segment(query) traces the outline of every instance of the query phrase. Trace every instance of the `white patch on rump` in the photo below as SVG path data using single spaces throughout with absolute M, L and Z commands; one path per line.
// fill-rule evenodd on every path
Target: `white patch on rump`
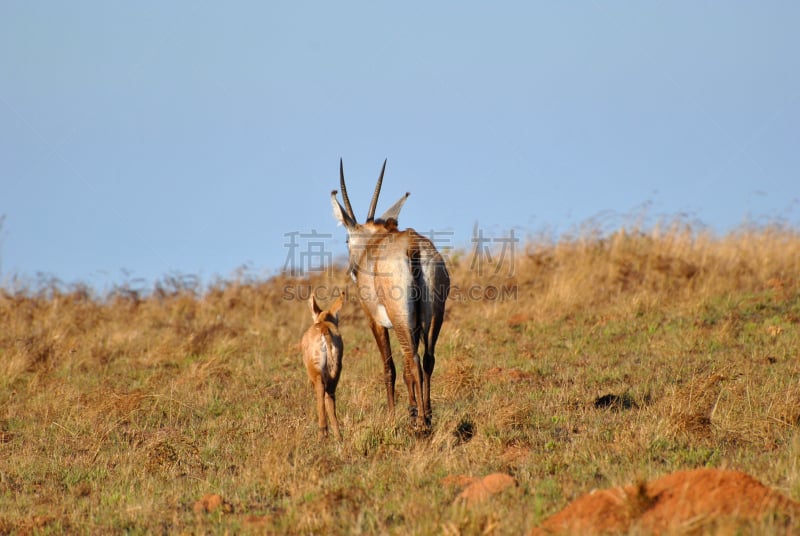
M 388 317 L 385 306 L 381 304 L 378 304 L 377 309 L 377 320 L 379 324 L 385 328 L 391 328 L 393 327 L 392 323 Z

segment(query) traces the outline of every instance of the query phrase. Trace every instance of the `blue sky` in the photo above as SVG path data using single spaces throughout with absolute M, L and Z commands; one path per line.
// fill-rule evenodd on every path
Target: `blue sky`
M 389 159 L 379 213 L 407 190 L 412 193 L 401 215 L 400 226 L 445 233 L 443 243 L 469 248 L 475 222 L 490 236 L 560 236 L 591 220 L 613 227 L 644 213 L 645 223 L 682 216 L 721 234 L 749 222 L 800 225 L 800 35 L 798 2 L 440 2 L 436 3 L 194 2 L 8 2 L 0 5 L 0 217 L 0 283 L 44 273 L 67 282 L 84 281 L 102 289 L 126 279 L 147 282 L 174 273 L 229 277 L 241 265 L 260 277 L 277 273 L 291 255 L 286 245 L 294 232 L 301 251 L 314 245 L 300 236 L 324 233 L 324 249 L 335 257 L 345 254 L 345 234 L 332 217 L 328 193 L 338 186 L 338 160 L 342 156 L 354 210 L 363 219 L 383 158 Z

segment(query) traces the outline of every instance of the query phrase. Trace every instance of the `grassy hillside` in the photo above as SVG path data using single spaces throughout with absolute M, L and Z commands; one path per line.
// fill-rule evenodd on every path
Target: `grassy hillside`
M 349 284 L 342 270 L 308 279 L 220 282 L 201 292 L 172 279 L 145 296 L 124 287 L 102 299 L 81 288 L 50 288 L 0 293 L 0 532 L 169 533 L 267 532 L 271 533 L 522 534 L 589 489 L 633 482 L 681 469 L 707 466 L 740 469 L 796 500 L 800 497 L 800 233 L 780 228 L 745 229 L 717 238 L 679 226 L 521 245 L 498 266 L 475 263 L 471 251 L 448 256 L 454 287 L 439 345 L 432 390 L 435 429 L 429 437 L 417 438 L 407 430 L 405 386 L 398 379 L 398 415 L 388 419 L 379 356 L 359 306 L 351 300 L 340 314 L 346 354 L 337 399 L 344 440 L 318 442 L 312 393 L 301 362 L 298 341 L 311 320 L 305 299 L 310 286 L 326 291 Z M 442 482 L 449 475 L 483 476 L 495 471 L 510 474 L 518 485 L 478 503 L 456 500 L 459 489 Z M 195 503 L 205 494 L 217 493 L 226 501 L 211 513 Z

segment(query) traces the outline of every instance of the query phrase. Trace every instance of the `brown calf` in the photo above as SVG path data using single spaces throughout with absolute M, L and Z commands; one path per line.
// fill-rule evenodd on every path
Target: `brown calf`
M 335 391 L 340 376 L 343 352 L 343 345 L 338 326 L 338 313 L 343 303 L 344 295 L 340 296 L 328 310 L 322 311 L 318 305 L 312 292 L 309 302 L 314 323 L 305 333 L 302 339 L 302 349 L 304 362 L 310 381 L 314 387 L 316 396 L 319 431 L 321 437 L 327 436 L 328 432 L 328 419 L 337 438 L 342 438 L 335 410 Z

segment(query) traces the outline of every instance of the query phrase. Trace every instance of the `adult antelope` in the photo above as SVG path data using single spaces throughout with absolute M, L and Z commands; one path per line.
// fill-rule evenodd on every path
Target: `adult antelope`
M 340 159 L 340 184 L 344 207 L 338 202 L 336 189 L 330 194 L 334 215 L 346 229 L 348 235 L 349 265 L 348 271 L 357 285 L 358 299 L 369 320 L 370 326 L 383 360 L 389 412 L 394 413 L 396 371 L 391 350 L 388 329 L 394 328 L 404 359 L 403 375 L 408 390 L 410 418 L 418 430 L 428 429 L 431 422 L 430 384 L 435 362 L 435 346 L 442 325 L 450 281 L 444 260 L 430 240 L 410 228 L 402 231 L 398 230 L 397 221 L 399 213 L 409 194 L 405 194 L 379 218 L 375 219 L 375 211 L 385 171 L 386 160 L 381 170 L 364 224 L 358 224 L 347 194 L 342 163 Z M 421 363 L 418 353 L 420 338 L 423 343 L 424 351 Z

